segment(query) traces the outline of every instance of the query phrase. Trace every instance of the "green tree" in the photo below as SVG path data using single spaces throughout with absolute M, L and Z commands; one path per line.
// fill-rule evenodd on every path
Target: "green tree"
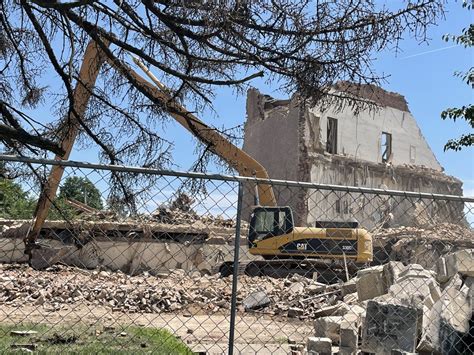
M 457 108 L 448 108 L 441 113 L 442 120 L 451 119 L 455 121 L 458 119 L 463 119 L 468 122 L 471 128 L 474 128 L 474 104 L 470 104 Z M 474 24 L 470 24 L 468 28 L 464 28 L 461 35 L 446 35 L 442 37 L 446 41 L 451 41 L 463 46 L 466 48 L 474 46 Z M 464 147 L 468 147 L 474 145 L 474 134 L 472 133 L 462 134 L 458 139 L 450 139 L 445 145 L 444 150 L 450 150 L 459 151 Z M 456 72 L 455 76 L 459 77 L 468 85 L 474 89 L 474 67 L 472 67 L 466 71 L 468 72 Z M 472 11 L 474 8 L 472 2 L 464 1 L 462 6 L 468 9 L 467 10 Z
M 22 189 L 20 185 L 9 179 L 4 178 L 0 178 L 0 217 L 8 219 L 28 219 L 32 217 L 35 206 L 35 200 L 28 196 L 28 194 Z
M 86 204 L 91 207 L 98 209 L 102 209 L 103 207 L 101 196 L 99 191 L 89 179 L 81 177 L 73 176 L 66 179 L 63 185 L 60 190 L 59 199 L 67 199 L 65 198 L 73 199 Z

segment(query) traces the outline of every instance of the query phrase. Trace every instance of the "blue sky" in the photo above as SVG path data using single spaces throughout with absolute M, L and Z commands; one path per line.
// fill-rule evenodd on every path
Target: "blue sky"
M 473 21 L 473 12 L 463 9 L 460 2 L 450 2 L 447 7 L 446 18 L 428 32 L 429 42 L 420 44 L 408 36 L 401 42 L 399 54 L 392 51 L 374 54 L 376 70 L 389 76 L 383 87 L 388 90 L 397 92 L 405 96 L 410 108 L 420 127 L 422 132 L 447 174 L 460 178 L 464 183 L 465 195 L 474 196 L 474 153 L 472 147 L 459 152 L 443 152 L 443 146 L 449 139 L 469 131 L 469 126 L 463 121 L 454 122 L 441 120 L 440 114 L 445 108 L 462 106 L 474 101 L 473 90 L 458 78 L 453 76 L 454 71 L 465 70 L 474 65 L 474 51 L 442 41 L 443 34 L 459 34 L 463 28 Z M 243 123 L 245 119 L 245 95 L 239 94 L 230 89 L 218 89 L 216 93 L 214 104 L 215 113 L 207 112 L 200 114 L 201 119 L 210 124 L 221 126 L 232 127 Z M 174 124 L 168 124 L 167 135 L 175 140 L 175 154 L 177 167 L 182 170 L 188 169 L 193 161 L 194 143 L 188 132 Z M 286 97 L 287 95 L 276 90 L 277 84 L 266 84 L 264 80 L 255 80 L 251 84 L 263 92 L 276 97 Z
M 397 92 L 405 96 L 409 104 L 410 109 L 416 119 L 426 139 L 446 172 L 459 178 L 464 182 L 465 195 L 474 196 L 474 156 L 472 147 L 459 152 L 444 152 L 443 147 L 447 140 L 469 131 L 469 126 L 464 122 L 441 121 L 440 112 L 447 107 L 456 107 L 473 102 L 473 91 L 458 78 L 453 76 L 454 71 L 465 70 L 474 65 L 474 54 L 472 50 L 444 42 L 441 38 L 446 33 L 457 34 L 472 21 L 474 12 L 463 9 L 459 1 L 448 4 L 445 20 L 440 21 L 438 26 L 430 28 L 428 35 L 430 39 L 429 43 L 420 44 L 407 36 L 401 43 L 401 50 L 398 54 L 390 51 L 374 54 L 376 70 L 389 76 L 383 87 L 388 90 Z M 208 110 L 198 115 L 206 122 L 212 125 L 230 127 L 242 124 L 245 120 L 245 94 L 235 92 L 231 89 L 220 88 L 216 92 L 214 103 L 214 112 Z M 188 170 L 195 158 L 194 152 L 195 143 L 189 133 L 174 123 L 167 123 L 165 135 L 167 139 L 175 141 L 174 158 L 177 170 Z M 265 80 L 256 80 L 250 83 L 263 92 L 276 97 L 287 97 L 288 95 L 276 90 L 277 84 L 266 83 Z M 97 161 L 96 151 L 92 149 L 79 150 L 77 146 L 70 159 L 84 161 Z M 211 167 L 211 171 L 218 170 Z

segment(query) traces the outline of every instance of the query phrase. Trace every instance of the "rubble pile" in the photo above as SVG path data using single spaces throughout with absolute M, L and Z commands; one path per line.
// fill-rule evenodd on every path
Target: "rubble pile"
M 403 227 L 383 229 L 373 234 L 374 246 L 374 262 L 380 264 L 384 264 L 390 261 L 401 261 L 406 264 L 416 263 L 421 265 L 425 268 L 432 268 L 440 257 L 444 255 L 458 250 L 474 248 L 474 231 L 471 229 L 458 224 L 446 223 L 443 223 L 434 225 L 422 227 Z
M 156 313 L 161 312 L 186 312 L 191 309 L 199 314 L 210 314 L 218 312 L 229 313 L 232 284 L 232 277 L 220 278 L 218 274 L 210 276 L 195 272 L 188 274 L 179 269 L 153 276 L 145 272 L 141 275 L 133 276 L 120 272 L 100 271 L 92 271 L 61 265 L 57 265 L 44 271 L 36 271 L 23 264 L 0 264 L 0 304 L 20 307 L 27 304 L 43 307 L 48 310 L 55 310 L 73 306 L 78 303 L 108 307 L 115 311 Z M 285 279 L 276 279 L 268 277 L 250 277 L 243 275 L 239 277 L 238 301 L 240 305 L 239 312 L 257 312 L 275 316 L 294 317 L 306 319 L 329 313 L 338 313 L 339 305 L 334 307 L 341 294 L 339 285 L 325 285 L 298 275 Z M 256 304 L 263 295 L 269 301 L 263 304 Z
M 473 353 L 474 349 L 473 313 L 474 281 L 474 249 L 464 249 L 441 257 L 431 271 L 418 264 L 407 264 L 394 261 L 359 271 L 356 278 L 349 281 L 355 283 L 356 292 L 345 296 L 343 302 L 349 297 L 353 304 L 345 304 L 338 315 L 329 315 L 316 318 L 314 322 L 315 331 L 314 336 L 309 338 L 307 344 L 308 353 L 331 354 L 337 349 L 338 354 L 355 354 L 359 352 L 382 354 L 402 354 L 423 353 L 440 354 Z M 318 351 L 318 349 L 328 349 L 328 342 L 332 345 L 330 350 Z
M 158 208 L 153 214 L 151 218 L 154 222 L 177 225 L 188 225 L 198 221 L 206 225 L 210 225 L 230 228 L 235 227 L 235 221 L 232 219 L 226 219 L 221 216 L 203 215 L 199 215 L 195 212 L 191 210 L 189 211 L 184 211 L 179 209 L 163 208 Z
M 235 227 L 235 221 L 218 216 L 206 215 L 199 215 L 194 211 L 192 207 L 195 202 L 194 199 L 185 193 L 179 193 L 175 200 L 172 201 L 169 205 L 161 206 L 152 213 L 151 218 L 159 223 L 174 224 L 189 224 L 198 221 L 206 225 L 210 225 L 224 227 Z
M 399 354 L 416 353 L 472 353 L 473 340 L 474 249 L 465 249 L 443 255 L 430 270 L 419 264 L 406 264 L 394 261 L 360 270 L 354 278 L 337 284 L 327 285 L 299 275 L 292 275 L 285 279 L 239 276 L 237 302 L 239 315 L 256 314 L 314 324 L 314 336 L 309 338 L 307 344 L 308 353 L 330 354 L 336 352 L 340 354 L 355 354 L 359 352 L 382 354 L 391 354 L 396 350 Z M 108 307 L 112 311 L 132 313 L 153 313 L 170 312 L 185 316 L 221 314 L 229 314 L 233 277 L 222 278 L 218 275 L 208 275 L 176 269 L 164 274 L 151 275 L 146 272 L 135 276 L 117 272 L 95 270 L 91 271 L 60 265 L 55 266 L 41 272 L 20 264 L 10 265 L 0 265 L 0 306 L 21 307 L 29 305 L 51 311 L 74 308 L 79 305 Z

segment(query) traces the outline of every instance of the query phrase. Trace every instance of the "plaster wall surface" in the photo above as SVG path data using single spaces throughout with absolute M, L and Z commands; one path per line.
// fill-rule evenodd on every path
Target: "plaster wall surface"
M 440 201 L 436 202 L 426 199 L 410 199 L 371 194 L 363 194 L 336 192 L 329 193 L 320 191 L 309 190 L 306 197 L 307 205 L 307 225 L 313 225 L 316 220 L 357 220 L 361 226 L 370 229 L 380 225 L 384 225 L 392 227 L 414 225 L 421 226 L 425 224 L 442 223 L 440 222 L 458 223 L 462 218 L 464 205 L 460 203 Z M 431 169 L 425 169 L 403 166 L 396 167 L 364 162 L 355 162 L 346 157 L 315 155 L 311 157 L 311 181 L 329 184 L 360 186 L 395 190 L 462 195 L 461 183 L 456 179 Z
M 296 96 L 290 100 L 276 100 L 255 90 L 249 91 L 247 102 L 247 119 L 243 149 L 259 161 L 267 170 L 271 178 L 313 182 L 317 183 L 368 187 L 410 191 L 462 195 L 462 184 L 458 179 L 446 175 L 424 138 L 403 96 L 376 88 L 377 98 L 382 106 L 377 110 L 360 111 L 356 116 L 349 107 L 340 110 L 330 107 L 323 110 L 317 106 L 310 106 Z M 430 220 L 436 214 L 437 218 L 461 220 L 462 206 L 453 205 L 446 207 L 437 203 L 426 206 L 431 201 L 421 201 L 417 206 L 409 201 L 397 201 L 390 199 L 367 196 L 343 196 L 337 193 L 324 193 L 320 191 L 275 187 L 278 205 L 288 205 L 292 207 L 298 224 L 313 225 L 316 220 L 341 220 L 356 219 L 368 229 L 382 223 L 391 214 L 391 225 L 412 225 L 418 223 L 414 214 L 418 211 L 426 211 Z M 327 123 L 329 117 L 338 119 L 337 154 L 330 154 L 326 151 Z M 392 153 L 387 162 L 382 162 L 382 131 L 392 135 Z M 254 190 L 246 189 L 244 193 L 244 206 L 249 207 L 243 212 L 249 212 Z M 364 88 L 367 100 L 367 94 L 373 88 Z
M 296 180 L 298 177 L 297 171 L 288 167 L 294 166 L 298 158 L 298 148 L 299 150 L 298 121 L 299 107 L 295 102 L 279 105 L 278 103 L 272 106 L 264 96 L 260 94 L 257 90 L 252 89 L 248 91 L 247 108 L 247 118 L 244 129 L 245 131 L 245 138 L 243 146 L 243 150 L 248 153 L 259 162 L 263 163 L 265 167 L 271 166 L 271 177 L 275 179 L 292 180 Z
M 299 130 L 300 108 L 297 102 L 288 100 L 279 101 L 261 94 L 256 90 L 252 89 L 248 91 L 247 106 L 247 118 L 244 129 L 245 135 L 243 150 L 249 154 L 263 165 L 273 179 L 290 180 L 294 181 L 300 179 L 298 164 L 300 153 Z M 250 184 L 244 184 L 243 208 L 242 215 L 243 220 L 249 220 L 254 204 L 255 187 Z M 274 187 L 274 193 L 279 205 L 290 205 L 295 209 L 299 199 L 290 190 L 279 187 Z
M 112 270 L 119 270 L 132 274 L 147 271 L 151 273 L 168 272 L 174 269 L 182 269 L 187 272 L 196 271 L 212 273 L 217 271 L 223 262 L 233 260 L 233 243 L 219 244 L 206 243 L 185 245 L 172 242 L 151 242 L 139 241 L 135 242 L 125 241 L 94 241 L 60 261 L 66 264 L 91 269 L 102 267 Z M 28 256 L 24 254 L 24 246 L 22 238 L 0 238 L 0 263 L 23 263 L 28 261 Z M 249 253 L 246 245 L 240 245 L 240 257 L 242 261 L 253 260 L 257 258 Z M 49 240 L 48 245 L 59 248 L 65 245 L 60 242 Z
M 407 164 L 427 167 L 441 172 L 442 168 L 427 143 L 411 113 L 390 107 L 385 107 L 371 111 L 363 111 L 356 115 L 347 107 L 338 112 L 331 108 L 321 112 L 319 107 L 308 108 L 310 115 L 316 116 L 307 125 L 314 125 L 315 121 L 319 121 L 318 126 L 310 129 L 318 131 L 319 137 L 313 137 L 320 141 L 322 147 L 326 147 L 326 130 L 328 117 L 337 119 L 338 126 L 337 147 L 338 154 L 361 160 L 372 162 L 382 162 L 382 153 L 381 144 L 383 131 L 392 135 L 392 154 L 389 160 L 393 165 Z

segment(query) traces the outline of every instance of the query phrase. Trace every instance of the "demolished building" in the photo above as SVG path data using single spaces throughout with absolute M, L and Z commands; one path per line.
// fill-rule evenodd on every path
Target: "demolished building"
M 376 108 L 361 109 L 356 115 L 351 107 L 313 105 L 295 95 L 291 99 L 277 100 L 254 89 L 249 89 L 247 97 L 247 117 L 243 149 L 263 165 L 273 179 L 289 180 L 327 184 L 455 195 L 462 195 L 462 182 L 456 178 L 446 175 L 424 137 L 403 96 L 371 85 L 358 86 L 342 82 L 334 87 L 334 92 L 355 95 L 366 102 L 377 104 Z M 347 220 L 355 218 L 367 229 L 380 225 L 387 227 L 430 224 L 444 221 L 456 223 L 462 220 L 463 204 L 428 201 L 421 200 L 414 202 L 381 195 L 348 194 L 334 191 L 330 193 L 310 189 L 290 190 L 286 188 L 278 192 L 278 205 L 291 205 L 301 224 L 312 226 L 318 220 Z M 243 204 L 250 207 L 252 200 L 251 193 L 247 193 Z

